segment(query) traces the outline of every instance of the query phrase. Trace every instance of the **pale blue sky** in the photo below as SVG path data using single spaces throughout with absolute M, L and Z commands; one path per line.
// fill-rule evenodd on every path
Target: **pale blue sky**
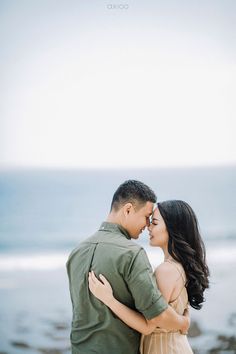
M 139 1 L 112 2 L 112 4 L 127 4 L 128 9 L 108 9 L 110 2 L 99 0 L 62 1 L 58 0 L 22 1 L 0 0 L 0 40 L 1 50 L 0 59 L 2 75 L 0 113 L 0 166 L 91 167 L 113 167 L 182 166 L 226 164 L 235 163 L 235 144 L 233 137 L 235 114 L 235 24 L 236 4 L 234 0 L 176 1 Z

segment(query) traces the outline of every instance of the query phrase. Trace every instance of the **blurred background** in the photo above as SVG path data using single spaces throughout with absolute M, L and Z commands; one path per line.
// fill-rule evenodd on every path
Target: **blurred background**
M 192 324 L 189 339 L 196 354 L 215 353 L 236 353 L 235 273 L 236 269 L 235 179 L 236 171 L 235 140 L 233 136 L 235 129 L 235 0 L 187 1 L 183 0 L 151 1 L 131 0 L 111 3 L 100 0 L 50 0 L 32 1 L 0 0 L 1 89 L 0 119 L 0 354 L 30 353 L 69 354 L 69 337 L 71 317 L 71 306 L 65 264 L 71 250 L 97 229 L 108 214 L 113 193 L 120 183 L 129 178 L 138 179 L 149 185 L 156 192 L 159 201 L 169 199 L 181 199 L 187 201 L 197 214 L 203 238 L 206 245 L 208 262 L 211 272 L 211 287 L 206 293 L 206 302 L 201 311 L 191 310 Z M 148 235 L 145 231 L 138 241 L 146 249 L 153 268 L 162 261 L 162 253 L 148 246 Z

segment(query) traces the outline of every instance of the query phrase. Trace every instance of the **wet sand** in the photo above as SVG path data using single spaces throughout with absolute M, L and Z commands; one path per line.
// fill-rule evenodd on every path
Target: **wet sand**
M 37 341 L 34 343 L 30 338 L 31 328 L 21 323 L 18 327 L 18 334 L 10 336 L 11 338 L 8 343 L 8 348 L 5 350 L 0 350 L 0 354 L 4 354 L 27 353 L 32 354 L 36 353 L 49 354 L 70 354 L 70 348 L 69 336 L 70 330 L 70 321 L 63 317 L 60 322 L 51 318 L 40 318 L 37 327 L 41 327 L 41 332 L 37 333 L 41 339 L 41 342 Z M 198 323 L 193 320 L 189 332 L 188 337 L 195 354 L 231 354 L 236 353 L 236 336 L 216 333 L 210 331 L 204 333 Z M 236 313 L 229 319 L 229 323 L 236 318 Z
M 66 270 L 62 268 L 55 270 L 0 272 L 0 354 L 37 354 L 41 353 L 48 354 L 70 354 L 70 327 L 72 315 Z M 234 311 L 236 284 L 235 280 L 236 264 L 211 266 L 212 274 L 211 287 L 206 297 L 206 302 L 201 311 L 190 310 L 192 322 L 188 337 L 195 354 L 236 354 L 236 311 Z

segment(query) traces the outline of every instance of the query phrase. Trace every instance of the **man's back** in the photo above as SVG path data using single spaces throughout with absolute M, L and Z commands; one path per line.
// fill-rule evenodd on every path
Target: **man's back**
M 139 348 L 140 334 L 127 326 L 119 319 L 104 305 L 89 292 L 88 285 L 88 272 L 93 269 L 98 276 L 101 272 L 111 282 L 115 297 L 123 303 L 132 308 L 137 309 L 148 317 L 156 316 L 165 309 L 166 305 L 161 296 L 156 289 L 156 285 L 152 274 L 152 270 L 143 249 L 130 240 L 128 233 L 120 225 L 104 222 L 98 232 L 85 241 L 75 250 L 71 254 L 67 263 L 67 267 L 70 284 L 70 288 L 73 311 L 73 316 L 71 336 L 72 350 L 72 354 L 90 354 L 94 353 L 105 354 L 135 354 L 139 353 Z M 141 288 L 145 287 L 145 291 L 141 295 Z

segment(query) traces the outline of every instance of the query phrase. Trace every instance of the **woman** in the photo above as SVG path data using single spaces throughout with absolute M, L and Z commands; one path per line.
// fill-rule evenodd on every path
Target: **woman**
M 166 300 L 179 314 L 183 314 L 189 304 L 196 309 L 200 309 L 204 300 L 204 290 L 209 287 L 209 271 L 206 261 L 204 244 L 199 233 L 197 219 L 192 209 L 186 202 L 177 200 L 171 200 L 157 204 L 149 229 L 150 241 L 151 246 L 162 248 L 164 255 L 164 261 L 159 265 L 155 271 L 156 280 L 159 288 Z M 89 275 L 89 287 L 92 293 L 105 304 L 123 321 L 131 327 L 143 333 L 141 340 L 140 348 L 141 354 L 183 354 L 192 353 L 186 336 L 176 331 L 169 331 L 162 328 L 153 328 L 150 322 L 148 324 L 149 330 L 141 330 L 147 327 L 147 322 L 144 317 L 120 303 L 113 296 L 112 289 L 109 283 L 104 276 L 100 275 L 101 283 L 96 277 L 92 271 Z

